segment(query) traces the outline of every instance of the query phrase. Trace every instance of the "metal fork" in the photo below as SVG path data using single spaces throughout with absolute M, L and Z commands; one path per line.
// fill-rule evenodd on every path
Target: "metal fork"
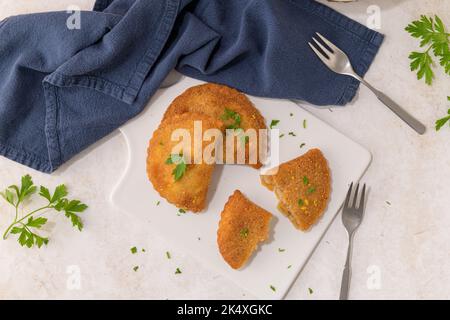
M 315 33 L 328 47 L 326 47 L 313 36 L 313 40 L 317 47 L 310 42 L 307 43 L 323 63 L 330 69 L 336 73 L 353 77 L 358 80 L 371 90 L 377 97 L 384 104 L 419 134 L 424 134 L 426 130 L 425 126 L 411 115 L 394 101 L 382 92 L 372 86 L 355 72 L 347 55 L 340 49 L 319 33 Z
M 359 183 L 357 186 L 353 197 L 353 201 L 350 200 L 353 187 L 353 182 L 349 188 L 345 201 L 343 208 L 342 216 L 342 220 L 345 227 L 347 231 L 349 238 L 349 242 L 346 262 L 342 278 L 340 296 L 340 300 L 347 300 L 349 291 L 351 272 L 351 257 L 352 253 L 353 237 L 355 232 L 361 223 L 363 216 L 365 201 L 365 197 L 366 185 L 364 184 L 360 197 L 359 203 L 357 205 L 359 187 Z

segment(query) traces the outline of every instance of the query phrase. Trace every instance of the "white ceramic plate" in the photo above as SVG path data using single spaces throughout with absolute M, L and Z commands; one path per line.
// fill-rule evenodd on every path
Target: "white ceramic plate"
M 189 78 L 183 78 L 180 82 L 169 88 L 159 90 L 143 113 L 121 128 L 129 149 L 129 160 L 126 170 L 111 197 L 113 204 L 125 212 L 142 217 L 146 221 L 150 221 L 148 227 L 176 245 L 200 259 L 261 299 L 282 299 L 325 232 L 344 201 L 349 182 L 359 180 L 369 165 L 372 157 L 368 151 L 295 104 L 287 101 L 249 97 L 270 124 L 271 119 L 281 120 L 278 127 L 284 135 L 280 140 L 280 161 L 283 162 L 296 157 L 315 147 L 320 148 L 328 160 L 332 176 L 332 192 L 328 207 L 321 220 L 308 232 L 304 233 L 295 229 L 288 220 L 277 209 L 277 201 L 275 195 L 260 184 L 258 171 L 249 167 L 235 165 L 217 166 L 209 193 L 209 201 L 207 211 L 197 215 L 190 213 L 179 216 L 177 208 L 161 199 L 148 180 L 146 173 L 146 156 L 148 141 L 159 124 L 166 109 L 173 99 L 186 89 L 202 82 Z M 238 271 L 231 269 L 223 260 L 218 250 L 216 242 L 216 234 L 221 211 L 228 198 L 235 189 L 239 189 L 251 200 L 276 216 L 270 241 L 262 245 L 246 267 Z M 303 119 L 306 119 L 307 129 L 303 128 Z M 294 132 L 296 136 L 290 136 L 288 132 Z M 305 143 L 304 147 L 300 148 L 301 143 Z M 157 201 L 161 201 L 160 205 L 156 206 Z M 279 248 L 286 250 L 279 253 Z M 274 292 L 269 286 L 276 288 Z

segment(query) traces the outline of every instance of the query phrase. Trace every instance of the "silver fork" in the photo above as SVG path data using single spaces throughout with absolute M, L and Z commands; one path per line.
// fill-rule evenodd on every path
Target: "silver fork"
M 382 92 L 372 86 L 355 72 L 347 55 L 340 49 L 320 34 L 316 33 L 319 38 L 329 47 L 327 48 L 313 36 L 313 40 L 317 47 L 315 47 L 311 42 L 307 42 L 311 48 L 323 63 L 330 69 L 336 73 L 353 77 L 358 80 L 371 90 L 377 97 L 384 104 L 419 134 L 424 134 L 426 130 L 425 126 L 411 115 L 394 101 Z M 323 51 L 321 52 L 318 48 L 319 48 Z
M 361 223 L 363 216 L 365 201 L 365 197 L 366 185 L 364 184 L 360 197 L 359 203 L 357 205 L 359 187 L 359 183 L 357 186 L 353 197 L 353 201 L 350 200 L 353 187 L 353 182 L 349 188 L 345 201 L 343 208 L 342 216 L 342 220 L 345 227 L 347 231 L 349 238 L 349 242 L 346 262 L 342 278 L 340 296 L 340 300 L 347 300 L 349 291 L 351 272 L 351 260 L 353 241 L 353 237 L 355 232 Z

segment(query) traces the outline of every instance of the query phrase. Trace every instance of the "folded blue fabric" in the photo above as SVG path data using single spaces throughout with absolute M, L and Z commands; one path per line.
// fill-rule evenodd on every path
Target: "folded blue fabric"
M 80 12 L 80 29 L 69 29 L 66 23 L 70 15 L 66 11 L 14 16 L 0 22 L 0 154 L 32 168 L 49 173 L 82 150 L 108 134 L 141 112 L 170 71 L 175 68 L 185 75 L 207 81 L 225 84 L 252 95 L 280 98 L 300 99 L 318 105 L 344 105 L 353 98 L 359 83 L 350 78 L 332 73 L 314 56 L 307 43 L 315 32 L 320 32 L 348 52 L 358 74 L 365 75 L 382 42 L 383 36 L 313 0 L 97 0 L 93 11 Z

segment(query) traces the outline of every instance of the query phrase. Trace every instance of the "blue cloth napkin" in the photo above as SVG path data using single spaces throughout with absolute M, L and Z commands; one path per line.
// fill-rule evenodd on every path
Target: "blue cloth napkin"
M 141 112 L 170 71 L 175 68 L 185 75 L 207 81 L 225 84 L 252 95 L 279 98 L 299 99 L 318 105 L 344 105 L 353 98 L 359 83 L 350 78 L 332 73 L 314 55 L 307 44 L 315 32 L 320 32 L 347 52 L 360 76 L 366 73 L 382 42 L 383 36 L 323 5 L 311 0 L 97 0 L 93 11 L 80 12 L 80 29 L 68 28 L 67 23 L 72 14 L 65 11 L 14 16 L 0 22 L 0 154 L 39 171 L 50 173 L 82 150 L 108 134 Z

